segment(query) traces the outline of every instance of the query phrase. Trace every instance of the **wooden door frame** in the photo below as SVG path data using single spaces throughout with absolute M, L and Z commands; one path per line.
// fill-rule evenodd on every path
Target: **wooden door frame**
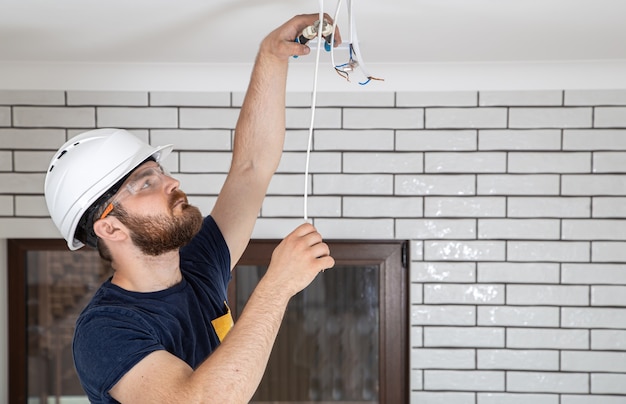
M 380 289 L 379 338 L 379 355 L 380 403 L 409 403 L 409 312 L 409 308 L 408 242 L 404 241 L 353 240 L 345 241 L 332 241 L 327 241 L 337 265 L 359 265 L 366 266 L 375 265 L 380 267 Z M 274 248 L 279 244 L 280 240 L 255 240 L 250 243 L 237 265 L 268 265 Z M 237 313 L 235 288 L 237 272 L 235 269 L 229 288 L 229 301 L 233 312 Z
M 9 375 L 9 402 L 17 404 L 25 404 L 27 400 L 27 354 L 27 335 L 26 288 L 27 284 L 25 271 L 28 252 L 40 250 L 66 250 L 67 246 L 64 240 L 58 239 L 7 239 L 8 265 L 8 320 L 9 324 L 8 341 L 9 353 L 8 357 Z

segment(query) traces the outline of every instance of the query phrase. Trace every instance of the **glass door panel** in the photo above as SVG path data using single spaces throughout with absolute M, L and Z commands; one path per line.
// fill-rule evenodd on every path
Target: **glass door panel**
M 289 304 L 262 382 L 252 402 L 315 402 L 374 403 L 379 402 L 379 316 L 380 294 L 380 268 L 375 266 L 338 266 L 321 274 L 304 290 L 292 298 Z M 254 288 L 267 269 L 263 266 L 242 266 L 236 268 L 236 306 L 238 311 L 242 309 Z
M 76 319 L 97 288 L 111 274 L 101 261 L 96 251 L 87 250 L 71 253 L 64 251 L 28 251 L 26 258 L 26 269 L 27 283 L 26 287 L 28 403 L 69 403 L 88 402 L 85 396 L 73 366 L 72 349 L 72 340 Z

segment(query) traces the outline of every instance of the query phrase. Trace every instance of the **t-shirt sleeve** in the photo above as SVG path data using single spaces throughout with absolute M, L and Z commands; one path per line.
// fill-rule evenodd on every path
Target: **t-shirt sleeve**
M 74 362 L 82 384 L 91 402 L 107 402 L 111 400 L 108 392 L 128 371 L 150 353 L 165 349 L 150 333 L 151 327 L 138 316 L 131 311 L 120 307 L 102 307 L 85 312 L 77 324 L 73 342 Z

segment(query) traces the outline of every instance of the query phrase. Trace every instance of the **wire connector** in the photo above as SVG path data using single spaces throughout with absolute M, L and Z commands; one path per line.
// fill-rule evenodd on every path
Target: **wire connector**
M 318 36 L 319 30 L 320 22 L 318 19 L 314 24 L 307 27 L 302 31 L 300 36 L 296 38 L 296 42 L 298 42 L 302 44 L 306 44 L 309 40 L 313 39 Z M 333 32 L 333 25 L 325 19 L 322 26 L 322 34 L 327 44 L 330 44 L 331 39 L 331 35 Z M 327 52 L 330 48 L 326 45 L 325 45 Z

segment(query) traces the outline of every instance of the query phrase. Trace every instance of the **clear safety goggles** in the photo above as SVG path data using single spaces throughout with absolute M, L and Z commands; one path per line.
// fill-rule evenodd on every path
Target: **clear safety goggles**
M 114 206 L 130 195 L 147 194 L 155 192 L 161 189 L 164 180 L 171 177 L 169 172 L 159 164 L 154 164 L 135 171 L 122 186 L 113 199 L 105 208 L 99 219 L 102 219 L 109 215 L 114 208 Z

